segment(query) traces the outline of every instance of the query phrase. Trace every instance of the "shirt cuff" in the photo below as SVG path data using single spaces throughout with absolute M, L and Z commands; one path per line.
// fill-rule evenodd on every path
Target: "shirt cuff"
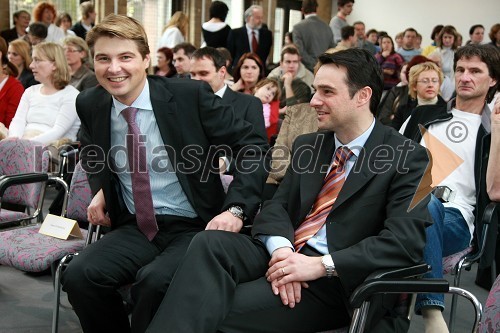
M 271 256 L 273 252 L 279 248 L 288 247 L 295 251 L 293 246 L 292 244 L 287 238 L 280 236 L 279 236 L 260 235 L 256 237 L 265 245 L 268 252 Z

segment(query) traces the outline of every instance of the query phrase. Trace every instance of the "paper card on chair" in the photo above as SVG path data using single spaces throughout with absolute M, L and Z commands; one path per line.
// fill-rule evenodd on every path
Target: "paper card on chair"
M 65 240 L 67 240 L 70 236 L 78 238 L 83 238 L 83 236 L 76 220 L 74 220 L 50 214 L 48 214 L 44 220 L 40 228 L 39 233 L 49 236 Z

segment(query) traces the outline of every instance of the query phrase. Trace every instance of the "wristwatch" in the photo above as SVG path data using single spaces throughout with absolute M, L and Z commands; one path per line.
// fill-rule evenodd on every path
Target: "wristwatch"
M 329 254 L 322 256 L 321 262 L 325 268 L 326 272 L 326 277 L 328 278 L 332 278 L 334 275 L 335 271 L 335 267 L 334 263 L 330 254 Z
M 243 210 L 240 206 L 235 206 L 237 205 L 229 207 L 227 211 L 231 213 L 234 216 L 241 219 L 243 221 L 247 220 L 245 214 Z

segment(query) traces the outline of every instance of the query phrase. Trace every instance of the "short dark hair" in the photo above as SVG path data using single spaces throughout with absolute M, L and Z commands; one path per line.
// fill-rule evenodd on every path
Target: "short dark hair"
M 354 26 L 352 26 L 348 25 L 341 28 L 341 38 L 342 40 L 346 40 L 350 37 L 355 35 L 355 31 Z
M 405 29 L 403 33 L 403 37 L 406 33 L 407 32 L 414 32 L 417 36 L 418 34 L 417 30 L 411 27 L 406 29 Z
M 192 44 L 187 42 L 183 42 L 178 44 L 172 48 L 173 53 L 175 53 L 179 51 L 179 50 L 183 50 L 186 55 L 190 58 L 191 58 L 192 54 L 196 51 L 196 47 Z
M 500 50 L 496 46 L 490 45 L 467 45 L 460 48 L 455 51 L 454 62 L 454 69 L 456 69 L 457 61 L 463 59 L 469 59 L 473 57 L 477 57 L 486 64 L 489 72 L 489 76 L 496 81 L 495 85 L 489 89 L 486 98 L 486 102 L 490 103 L 495 93 L 498 89 L 500 85 Z
M 318 5 L 317 1 L 315 0 L 303 0 L 302 3 L 302 10 L 304 13 L 305 14 L 316 12 Z
M 370 34 L 374 33 L 377 34 L 378 37 L 378 32 L 377 30 L 372 28 L 373 29 L 369 29 L 365 34 L 367 38 Z
M 353 3 L 354 5 L 355 1 L 353 0 L 338 0 L 337 3 L 338 7 L 342 7 L 349 3 Z
M 20 15 L 24 13 L 29 15 L 31 19 L 31 15 L 27 10 L 21 9 L 22 10 L 15 11 L 13 14 L 13 19 L 18 19 Z
M 217 72 L 221 67 L 226 66 L 226 60 L 216 48 L 211 47 L 207 46 L 207 47 L 200 48 L 195 51 L 192 55 L 191 59 L 199 59 L 206 58 L 212 60 L 216 69 Z
M 40 22 L 34 22 L 30 24 L 28 29 L 30 34 L 41 39 L 45 39 L 47 37 L 48 33 L 48 29 L 46 25 Z
M 328 64 L 332 64 L 338 67 L 342 67 L 346 69 L 346 81 L 351 99 L 361 89 L 367 86 L 371 88 L 372 94 L 370 102 L 370 111 L 375 115 L 378 105 L 380 101 L 383 89 L 383 76 L 380 66 L 373 55 L 365 49 L 352 48 L 340 51 L 330 54 L 325 53 L 319 56 L 319 62 L 320 66 Z
M 298 55 L 300 58 L 300 53 L 296 46 L 294 45 L 288 45 L 284 47 L 281 52 L 280 59 L 282 62 L 284 59 L 284 55 L 287 54 Z
M 437 34 L 439 34 L 442 29 L 443 29 L 444 25 L 436 25 L 433 29 L 431 33 L 431 39 L 434 40 Z
M 212 18 L 217 18 L 223 21 L 225 21 L 226 18 L 229 10 L 228 6 L 223 2 L 221 1 L 215 1 L 210 5 L 209 12 L 209 17 Z
M 472 26 L 471 27 L 469 30 L 469 35 L 472 35 L 477 28 L 482 28 L 484 31 L 484 26 L 480 24 L 476 24 Z

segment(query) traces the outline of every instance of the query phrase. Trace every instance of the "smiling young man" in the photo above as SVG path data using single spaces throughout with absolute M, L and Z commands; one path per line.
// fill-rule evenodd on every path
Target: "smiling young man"
M 111 227 L 105 237 L 89 246 L 76 257 L 64 272 L 62 279 L 63 286 L 85 332 L 115 332 L 144 331 L 155 312 L 191 239 L 196 233 L 205 229 L 213 229 L 239 232 L 245 224 L 252 223 L 253 217 L 260 203 L 260 196 L 265 179 L 265 156 L 268 146 L 265 140 L 255 134 L 252 125 L 234 117 L 232 106 L 223 106 L 207 83 L 190 80 L 181 80 L 145 75 L 150 63 L 150 53 L 145 30 L 135 19 L 119 15 L 109 15 L 87 33 L 87 41 L 93 53 L 95 73 L 100 85 L 82 92 L 75 103 L 81 121 L 82 163 L 87 173 L 94 197 L 87 211 L 89 223 Z M 233 181 L 225 195 L 215 161 L 215 150 L 220 144 L 230 148 L 236 160 Z M 122 286 L 133 284 L 131 293 L 134 304 L 131 327 L 118 289 Z
M 205 231 L 195 236 L 154 319 L 146 332 L 185 332 L 189 333 L 238 332 L 317 332 L 345 326 L 349 324 L 348 296 L 369 274 L 378 269 L 409 266 L 420 262 L 425 241 L 425 226 L 429 224 L 427 209 L 428 197 L 409 210 L 410 204 L 419 185 L 425 189 L 429 184 L 421 181 L 428 162 L 426 150 L 376 121 L 373 114 L 379 102 L 383 87 L 381 71 L 375 59 L 365 50 L 352 49 L 320 56 L 314 84 L 316 92 L 311 102 L 317 113 L 320 132 L 299 136 L 294 143 L 291 164 L 273 199 L 265 202 L 252 227 L 252 236 L 216 231 Z M 382 304 L 370 307 L 376 311 L 366 329 L 370 330 L 393 303 L 388 299 Z M 380 158 L 381 149 L 390 150 L 393 159 L 390 164 Z

